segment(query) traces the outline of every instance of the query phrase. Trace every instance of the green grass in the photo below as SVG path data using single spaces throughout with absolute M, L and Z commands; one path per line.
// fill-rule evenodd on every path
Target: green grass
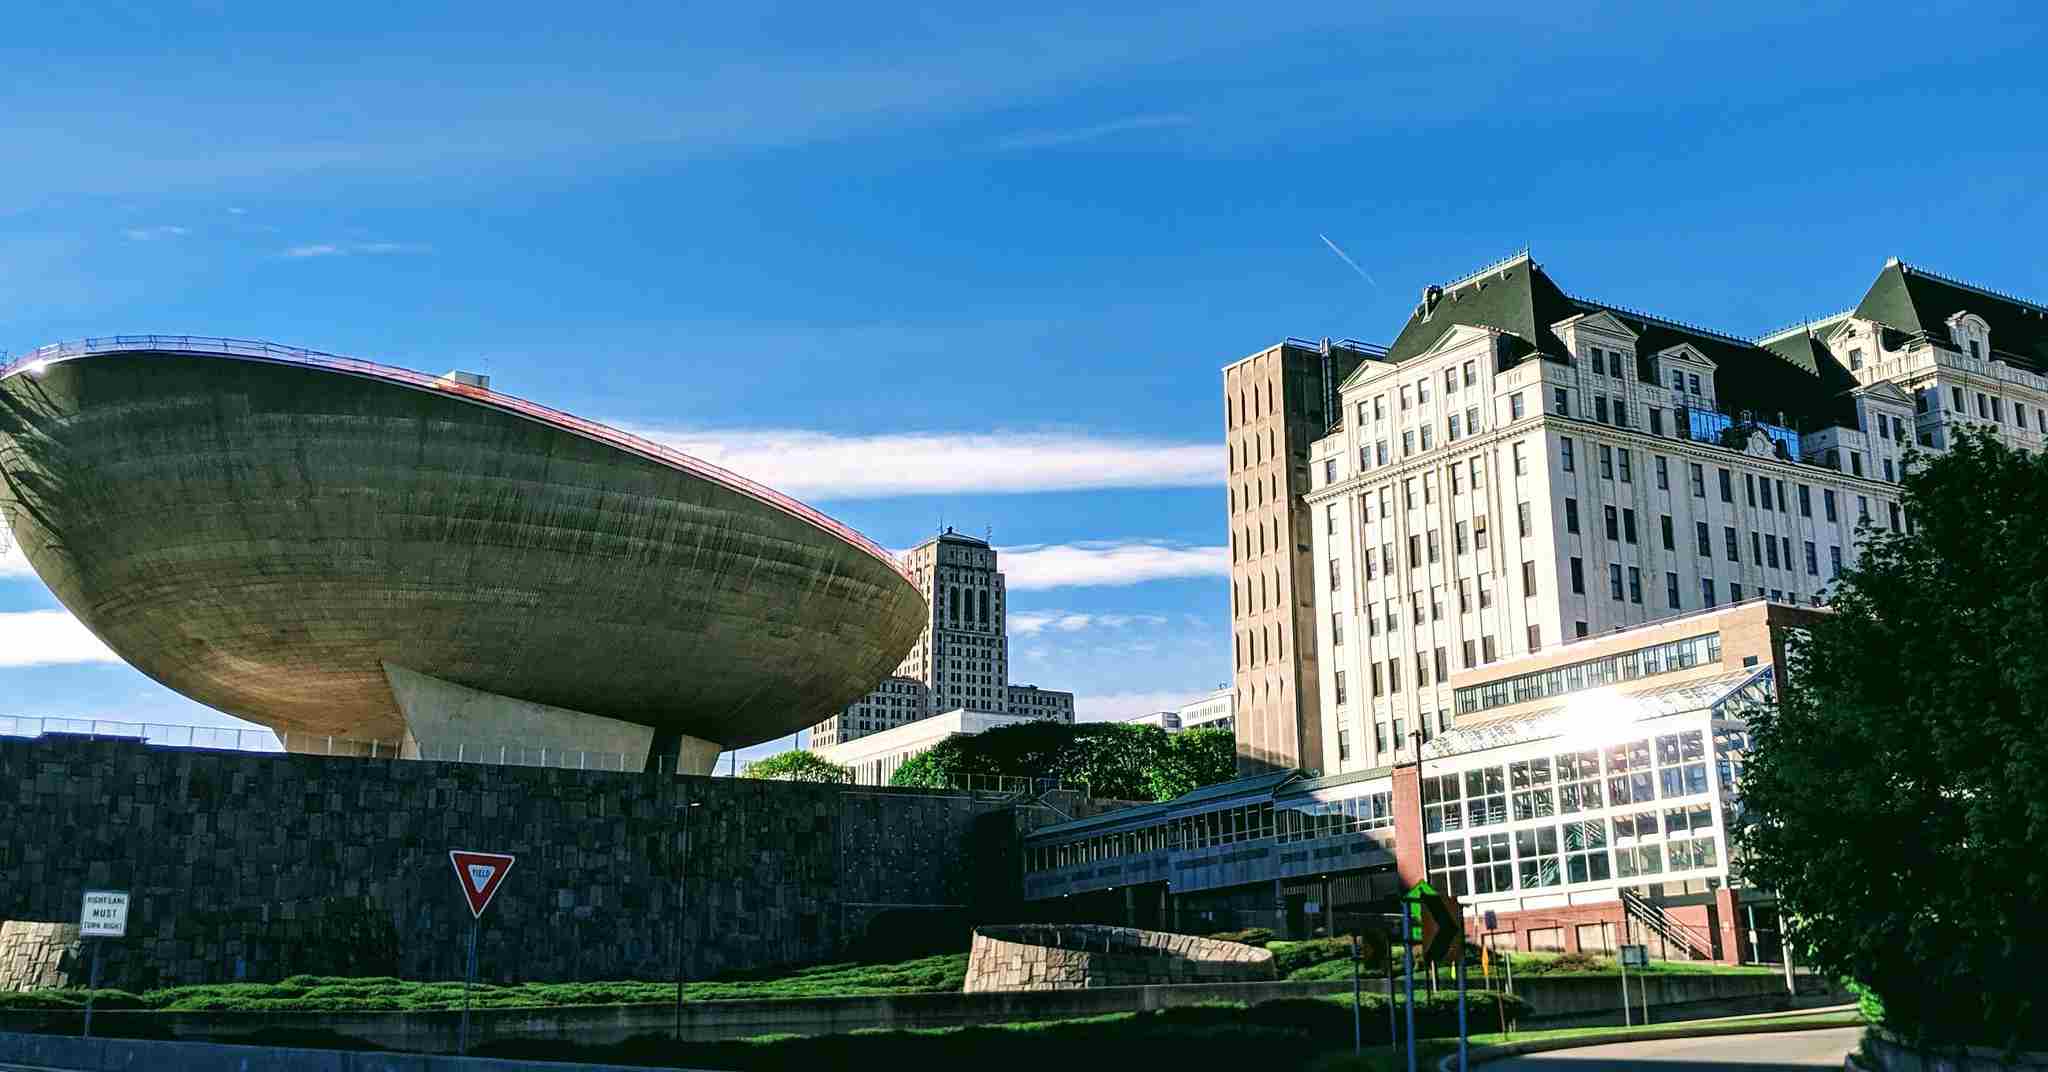
M 1347 944 L 1321 939 L 1297 942 L 1271 941 L 1266 947 L 1275 953 L 1276 966 L 1284 979 L 1294 981 L 1348 980 L 1352 976 Z M 1583 954 L 1512 953 L 1513 972 L 1517 978 L 1603 977 L 1619 975 L 1619 967 L 1613 957 Z M 1697 975 L 1770 975 L 1781 970 L 1770 966 L 1736 966 L 1708 962 L 1651 960 L 1646 968 L 1629 968 L 1630 974 Z M 1374 962 L 1360 965 L 1367 979 L 1383 978 L 1386 966 Z M 1450 979 L 1450 968 L 1439 969 L 1441 979 Z M 1397 977 L 1401 971 L 1398 956 L 1392 962 Z M 1470 968 L 1470 979 L 1482 978 L 1476 968 Z M 1418 965 L 1418 975 L 1427 969 Z
M 461 982 L 422 982 L 383 977 L 294 976 L 277 983 L 198 984 L 153 990 L 140 994 L 101 990 L 95 1000 L 96 1007 L 177 1011 L 399 1011 L 461 1008 L 464 1000 Z M 840 997 L 960 991 L 965 979 L 967 953 L 955 953 L 885 964 L 829 964 L 775 972 L 756 972 L 685 984 L 685 1000 Z M 477 1008 L 540 1007 L 671 1002 L 676 988 L 669 982 L 620 981 L 584 983 L 532 983 L 509 986 L 480 984 L 470 989 L 470 1003 Z M 84 990 L 47 990 L 0 994 L 0 1009 L 63 1009 L 84 1007 Z

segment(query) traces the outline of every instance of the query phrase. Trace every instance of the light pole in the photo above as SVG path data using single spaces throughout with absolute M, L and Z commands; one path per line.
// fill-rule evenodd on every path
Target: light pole
M 679 830 L 680 849 L 676 888 L 675 957 L 676 979 L 673 1040 L 679 1044 L 682 1024 L 683 994 L 685 976 L 683 954 L 683 932 L 686 916 L 684 887 L 688 864 L 690 814 L 703 803 L 690 798 L 686 788 L 684 801 L 677 808 L 681 815 Z

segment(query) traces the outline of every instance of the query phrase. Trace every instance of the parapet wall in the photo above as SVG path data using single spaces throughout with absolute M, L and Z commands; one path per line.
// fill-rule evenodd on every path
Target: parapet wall
M 470 920 L 447 855 L 451 848 L 508 852 L 519 858 L 483 919 L 478 937 L 479 979 L 496 982 L 673 979 L 680 961 L 691 979 L 740 968 L 825 960 L 845 953 L 878 926 L 913 935 L 928 918 L 966 932 L 975 905 L 1000 877 L 1014 885 L 1015 863 L 991 867 L 986 857 L 1013 851 L 1001 806 L 962 793 L 429 762 L 155 748 L 132 741 L 51 736 L 0 739 L 0 914 L 21 952 L 35 944 L 29 924 L 75 923 L 83 889 L 131 889 L 128 938 L 106 941 L 102 985 L 135 990 L 178 983 L 275 980 L 296 973 L 459 979 Z M 52 959 L 46 939 L 41 953 L 0 956 L 0 987 L 84 982 L 81 957 Z M 681 851 L 687 809 L 689 852 Z
M 976 928 L 964 991 L 1056 990 L 1175 984 L 1273 980 L 1276 976 L 1271 952 L 1253 946 L 1198 937 L 1120 927 L 1076 925 L 1015 925 Z

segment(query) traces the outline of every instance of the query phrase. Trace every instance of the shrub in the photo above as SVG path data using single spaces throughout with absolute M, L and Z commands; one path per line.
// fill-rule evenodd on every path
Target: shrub
M 1319 938 L 1290 943 L 1275 950 L 1275 967 L 1281 978 L 1292 978 L 1295 972 L 1316 965 L 1337 960 L 1347 961 L 1351 955 L 1351 941 L 1344 938 Z
M 1617 971 L 1615 963 L 1611 958 L 1597 954 L 1582 952 L 1571 952 L 1553 955 L 1536 955 L 1516 956 L 1513 961 L 1514 970 L 1519 975 L 1533 976 L 1579 974 L 1605 974 Z
M 1263 948 L 1276 937 L 1274 932 L 1268 928 L 1254 928 L 1213 933 L 1207 936 L 1215 940 L 1240 943 Z

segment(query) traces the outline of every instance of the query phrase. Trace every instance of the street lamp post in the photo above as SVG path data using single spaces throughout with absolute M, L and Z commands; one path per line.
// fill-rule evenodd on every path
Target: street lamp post
M 703 803 L 689 798 L 686 789 L 684 802 L 677 806 L 682 818 L 679 827 L 680 850 L 676 889 L 675 956 L 676 981 L 673 1041 L 680 1042 L 682 1023 L 683 995 L 685 976 L 683 954 L 683 933 L 686 915 L 684 886 L 686 877 L 690 842 L 689 836 L 690 814 Z

